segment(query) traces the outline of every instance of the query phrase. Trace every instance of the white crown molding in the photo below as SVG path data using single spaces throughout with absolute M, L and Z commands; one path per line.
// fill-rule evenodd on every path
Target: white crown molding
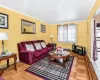
M 72 23 L 80 22 L 84 22 L 88 20 L 79 20 L 81 21 L 77 21 L 67 22 L 62 23 L 50 24 L 51 25 L 56 25 L 61 24 Z
M 87 18 L 87 20 L 95 4 L 96 0 L 95 0 L 91 8 Z
M 18 11 L 7 7 L 0 4 L 0 6 L 4 8 L 12 11 L 26 16 L 40 21 L 44 23 L 48 24 L 50 24 L 44 21 L 31 16 Z

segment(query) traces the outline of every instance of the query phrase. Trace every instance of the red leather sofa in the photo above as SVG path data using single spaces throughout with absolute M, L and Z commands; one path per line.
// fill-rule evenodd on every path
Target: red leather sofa
M 32 64 L 37 61 L 46 56 L 48 53 L 49 52 L 53 50 L 53 47 L 49 45 L 46 45 L 45 41 L 43 40 L 35 40 L 33 41 L 24 41 L 17 44 L 19 56 L 19 60 L 22 62 L 26 63 L 27 64 Z M 33 50 L 28 50 L 26 45 L 30 45 L 33 47 L 30 49 L 35 49 Z M 44 45 L 45 43 L 45 47 Z M 43 43 L 43 44 L 42 45 L 42 43 Z

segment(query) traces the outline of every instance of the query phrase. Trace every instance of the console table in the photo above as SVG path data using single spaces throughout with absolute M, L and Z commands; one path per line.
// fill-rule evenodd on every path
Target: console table
M 73 44 L 72 47 L 72 51 L 76 53 L 81 55 L 85 55 L 86 53 L 86 48 L 82 46 Z
M 14 58 L 14 69 L 17 70 L 16 65 L 17 58 L 17 54 L 13 53 L 13 54 L 5 56 L 1 56 L 0 58 L 0 62 L 4 60 L 7 60 L 7 67 L 9 67 L 9 60 L 10 58 Z M 3 71 L 3 67 L 0 71 L 1 71 L 0 75 L 2 75 Z

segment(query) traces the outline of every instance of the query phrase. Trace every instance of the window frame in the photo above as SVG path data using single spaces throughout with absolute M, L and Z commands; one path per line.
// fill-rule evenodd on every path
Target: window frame
M 57 25 L 57 42 L 60 43 L 76 43 L 77 41 L 77 24 L 65 24 L 63 25 Z M 58 41 L 58 28 L 59 26 L 63 26 L 64 27 L 66 25 L 75 25 L 75 34 L 76 32 L 75 37 L 75 41 L 74 42 L 72 41 L 68 41 L 68 33 L 67 36 L 67 41 Z M 67 29 L 67 31 L 68 31 L 68 30 Z

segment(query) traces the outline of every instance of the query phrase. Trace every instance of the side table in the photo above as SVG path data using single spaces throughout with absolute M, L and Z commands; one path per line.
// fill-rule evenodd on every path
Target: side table
M 1 56 L 0 58 L 0 62 L 4 60 L 7 60 L 7 67 L 9 67 L 9 60 L 10 58 L 14 58 L 14 69 L 17 70 L 16 65 L 17 58 L 17 54 L 14 53 L 6 56 Z M 3 69 L 0 70 L 1 71 L 0 75 L 2 75 L 3 71 Z
M 52 46 L 54 50 L 56 49 L 56 45 L 58 44 L 54 43 L 48 43 L 48 46 Z

